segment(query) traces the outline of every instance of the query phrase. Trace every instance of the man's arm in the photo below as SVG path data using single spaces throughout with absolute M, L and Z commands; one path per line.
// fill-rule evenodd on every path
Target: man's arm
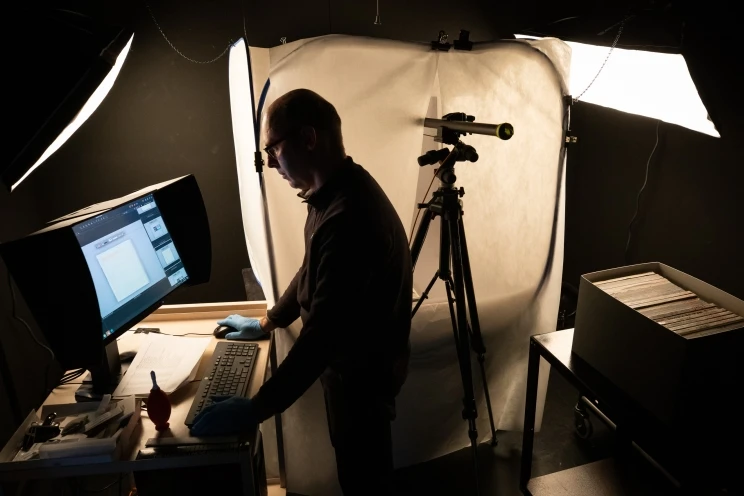
M 302 269 L 300 269 L 295 276 L 283 294 L 273 307 L 267 313 L 267 317 L 261 319 L 261 328 L 266 332 L 270 332 L 276 328 L 281 327 L 287 327 L 300 316 L 300 305 L 297 298 L 298 287 L 300 275 Z
M 367 256 L 368 250 L 359 247 L 363 244 L 353 227 L 342 221 L 335 221 L 333 226 L 325 225 L 324 233 L 316 232 L 316 240 L 321 234 L 320 261 L 317 271 L 317 286 L 313 296 L 313 302 L 301 334 L 276 372 L 262 387 L 253 400 L 257 420 L 262 421 L 274 414 L 282 412 L 297 400 L 322 373 L 339 351 L 343 351 L 348 334 L 342 331 L 359 315 L 363 302 L 357 301 L 359 292 L 370 283 L 371 277 L 377 270 L 373 259 Z

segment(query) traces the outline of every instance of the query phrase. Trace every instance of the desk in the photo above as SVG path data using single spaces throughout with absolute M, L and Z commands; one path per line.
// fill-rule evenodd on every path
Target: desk
M 242 452 L 196 455 L 196 456 L 135 460 L 139 450 L 144 448 L 147 440 L 154 437 L 182 437 L 190 435 L 188 428 L 184 423 L 199 384 L 192 382 L 182 387 L 170 395 L 172 406 L 169 431 L 158 433 L 144 410 L 139 424 L 133 432 L 128 448 L 122 454 L 119 460 L 113 462 L 82 465 L 71 465 L 25 470 L 20 462 L 12 467 L 0 467 L 0 480 L 24 480 L 44 478 L 72 477 L 99 474 L 121 474 L 141 471 L 239 463 L 243 477 L 243 495 L 255 496 L 253 482 L 257 457 L 263 458 L 260 434 L 257 427 L 251 443 L 251 450 Z M 239 302 L 227 304 L 180 305 L 161 308 L 135 327 L 159 327 L 162 333 L 178 335 L 190 333 L 211 336 L 216 325 L 215 321 L 231 313 L 239 313 L 244 316 L 259 317 L 265 314 L 265 303 L 252 303 Z M 270 340 L 257 341 L 259 350 L 249 387 L 249 394 L 254 396 L 264 382 L 269 361 Z M 71 403 L 75 401 L 74 394 L 80 384 L 68 384 L 54 389 L 43 405 Z M 218 340 L 213 337 L 203 354 L 197 372 L 197 379 L 204 375 Z M 121 340 L 133 338 L 128 333 Z
M 611 461 L 601 461 L 533 479 L 531 477 L 532 456 L 540 358 L 547 360 L 555 370 L 564 377 L 603 414 L 607 416 L 611 426 L 615 427 L 619 457 L 627 454 L 634 442 L 643 440 L 652 445 L 660 442 L 665 437 L 658 435 L 664 431 L 663 427 L 636 403 L 594 369 L 572 353 L 573 328 L 530 337 L 530 343 L 520 483 L 520 488 L 524 494 L 556 496 L 566 494 L 578 495 L 591 494 L 619 495 L 626 494 L 647 494 L 645 487 L 628 493 L 627 480 L 621 478 Z

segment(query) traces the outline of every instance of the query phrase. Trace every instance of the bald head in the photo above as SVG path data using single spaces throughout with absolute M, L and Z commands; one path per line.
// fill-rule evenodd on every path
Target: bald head
M 267 125 L 275 133 L 284 134 L 293 132 L 307 126 L 312 127 L 318 136 L 318 145 L 326 148 L 325 152 L 333 154 L 344 153 L 344 148 L 341 127 L 341 120 L 334 106 L 318 94 L 308 89 L 297 89 L 284 94 L 272 103 L 267 112 Z
M 341 120 L 334 106 L 316 93 L 306 89 L 299 89 L 287 93 L 274 101 L 265 114 L 263 129 L 269 168 L 276 169 L 281 176 L 288 181 L 291 187 L 308 192 L 317 190 L 337 170 L 346 163 L 346 158 L 341 131 Z

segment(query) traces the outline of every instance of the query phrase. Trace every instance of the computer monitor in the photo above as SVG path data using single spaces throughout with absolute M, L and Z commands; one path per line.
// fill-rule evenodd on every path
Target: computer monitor
M 93 281 L 102 320 L 102 335 L 105 343 L 111 341 L 119 329 L 188 280 L 188 274 L 155 199 L 150 194 L 112 210 L 81 222 L 72 227 L 85 258 Z
M 178 288 L 208 281 L 211 269 L 211 240 L 205 206 L 195 178 L 190 175 L 145 188 L 124 197 L 91 206 L 55 220 L 47 227 L 21 239 L 0 245 L 0 254 L 62 369 L 85 368 L 92 373 L 92 386 L 80 391 L 78 399 L 92 399 L 114 390 L 121 367 L 116 339 L 164 303 L 164 298 Z

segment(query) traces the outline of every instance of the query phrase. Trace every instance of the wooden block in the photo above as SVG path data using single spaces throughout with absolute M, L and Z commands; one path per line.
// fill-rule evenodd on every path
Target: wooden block
M 677 329 L 705 323 L 708 322 L 712 322 L 733 317 L 738 317 L 738 316 L 724 309 L 722 313 L 715 313 L 702 316 L 702 317 L 678 321 L 673 323 L 667 324 L 664 326 L 670 329 Z
M 662 280 L 667 280 L 659 275 L 652 272 L 649 273 L 603 281 L 593 283 L 598 287 L 604 290 L 621 288 L 622 287 L 647 282 Z
M 696 298 L 695 294 L 689 291 L 684 291 L 677 294 L 669 295 L 664 297 L 646 300 L 645 301 L 627 302 L 623 302 L 632 308 L 636 309 L 668 302 L 687 299 Z
M 654 272 L 644 272 L 646 273 L 641 273 L 622 277 L 600 281 L 593 283 L 596 285 L 603 285 L 616 282 L 639 278 L 640 277 L 657 276 L 662 277 Z
M 625 303 L 649 300 L 663 297 L 685 292 L 684 289 L 665 281 L 663 284 L 658 284 L 647 287 L 641 287 L 631 291 L 619 293 L 612 295 L 617 299 Z
M 641 282 L 620 287 L 604 289 L 606 288 L 600 288 L 609 294 L 614 295 L 632 292 L 636 292 L 647 291 L 661 287 L 664 287 L 672 283 L 663 279 L 645 282 Z
M 744 328 L 744 322 L 734 322 L 736 323 L 724 325 L 720 327 L 711 328 L 703 330 L 693 332 L 684 335 L 685 338 L 690 339 L 694 339 L 729 331 Z
M 731 312 L 719 307 L 716 306 L 699 311 L 690 312 L 664 319 L 654 319 L 657 323 L 665 326 L 677 324 L 684 322 L 690 322 L 698 320 L 703 320 L 715 316 L 723 314 L 730 314 Z
M 709 329 L 739 322 L 744 322 L 744 318 L 734 314 L 730 316 L 716 320 L 707 321 L 702 323 L 692 324 L 671 329 L 678 334 L 683 335 L 683 336 L 691 333 L 697 331 Z
M 642 314 L 651 319 L 656 320 L 703 309 L 716 307 L 716 305 L 704 301 L 697 298 L 685 300 L 665 303 L 654 306 L 647 307 L 637 310 Z

